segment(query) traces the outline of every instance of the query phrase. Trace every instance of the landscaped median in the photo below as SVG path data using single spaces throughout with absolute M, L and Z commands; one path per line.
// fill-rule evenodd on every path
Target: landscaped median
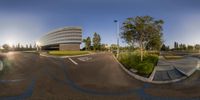
M 4 56 L 0 55 L 0 77 L 4 76 L 2 75 L 8 72 L 9 70 L 10 65 L 11 67 L 11 62 L 6 58 Z
M 87 51 L 49 51 L 48 53 L 49 55 L 60 56 L 69 56 L 82 55 L 88 54 L 91 52 Z
M 119 58 L 118 59 L 121 64 L 129 70 L 136 74 L 141 75 L 139 76 L 149 77 L 153 71 L 154 69 L 154 65 L 155 67 L 158 61 L 158 55 L 154 54 L 152 54 L 146 53 L 144 56 L 144 58 L 142 62 L 140 59 L 140 55 L 136 52 L 124 52 L 119 54 Z
M 167 60 L 176 60 L 183 59 L 185 57 L 181 56 L 165 56 L 163 57 Z

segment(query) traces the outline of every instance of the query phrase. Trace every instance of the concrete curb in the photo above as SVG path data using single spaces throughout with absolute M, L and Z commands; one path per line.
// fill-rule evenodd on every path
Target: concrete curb
M 144 82 L 150 82 L 152 81 L 148 78 L 143 77 L 135 74 L 131 72 L 122 65 L 113 54 L 113 57 L 117 62 L 123 70 L 131 76 L 135 78 Z
M 118 63 L 123 70 L 128 74 L 138 80 L 145 82 L 157 84 L 164 84 L 177 82 L 187 78 L 186 76 L 182 77 L 178 79 L 171 80 L 167 81 L 153 81 L 153 77 L 156 71 L 155 69 L 157 68 L 155 67 L 153 72 L 152 73 L 149 78 L 146 78 L 135 74 L 130 71 L 123 66 L 117 59 L 113 54 L 114 59 L 118 62 Z
M 157 69 L 157 67 L 154 67 L 154 69 L 149 78 L 149 80 L 151 80 L 152 81 L 154 77 L 155 73 Z

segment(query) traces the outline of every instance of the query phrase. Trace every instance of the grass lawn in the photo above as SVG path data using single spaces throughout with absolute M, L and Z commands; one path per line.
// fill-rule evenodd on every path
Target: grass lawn
M 68 56 L 79 55 L 88 54 L 91 52 L 87 51 L 49 51 L 48 53 L 51 55 L 64 56 Z

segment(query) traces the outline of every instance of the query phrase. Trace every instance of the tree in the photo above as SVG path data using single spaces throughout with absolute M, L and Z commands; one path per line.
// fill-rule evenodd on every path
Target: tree
M 117 46 L 118 48 L 117 44 L 111 44 L 110 49 L 113 50 L 117 50 Z
M 26 49 L 29 49 L 29 47 L 27 43 L 26 45 Z
M 200 50 L 200 44 L 196 44 L 195 46 L 195 50 Z
M 155 19 L 149 16 L 138 16 L 134 18 L 127 18 L 125 22 L 124 21 L 122 29 L 124 31 L 121 34 L 121 38 L 125 40 L 125 42 L 132 46 L 134 46 L 136 44 L 138 45 L 140 49 L 141 61 L 143 61 L 143 58 L 144 50 L 148 44 L 153 47 L 157 47 L 157 45 L 161 46 L 162 43 L 160 43 L 161 42 L 162 38 L 162 26 L 164 22 L 161 20 L 153 20 Z M 159 40 L 159 41 L 157 41 L 155 40 Z M 159 42 L 157 44 L 156 42 Z M 154 45 L 154 41 L 155 43 Z
M 183 50 L 186 50 L 187 49 L 186 44 L 183 44 L 182 46 Z
M 166 47 L 167 48 L 164 43 L 161 48 L 161 51 L 166 51 Z
M 170 49 L 168 45 L 167 47 L 164 43 L 161 48 L 161 51 L 170 51 L 168 50 Z
M 31 51 L 32 49 L 32 45 L 30 43 L 29 48 Z
M 147 44 L 146 49 L 149 50 L 160 50 L 163 42 L 162 39 L 162 34 L 157 34 L 159 35 L 152 36 L 151 35 L 150 40 Z
M 178 42 L 174 42 L 174 49 L 177 50 L 178 50 L 179 47 Z
M 181 44 L 183 43 L 179 44 L 179 50 L 183 50 L 183 44 Z
M 10 47 L 8 44 L 5 44 L 2 46 L 6 52 L 7 51 L 11 48 Z
M 189 50 L 193 50 L 195 48 L 191 45 L 188 45 L 187 48 Z
M 106 48 L 106 44 L 101 44 L 100 47 L 101 51 L 105 51 L 109 49 Z
M 36 42 L 33 47 L 35 50 L 37 47 Z
M 24 46 L 22 44 L 20 47 L 20 50 L 24 51 L 22 50 L 24 50 Z
M 93 47 L 95 51 L 98 49 L 100 49 L 100 45 L 101 39 L 100 35 L 95 32 L 93 38 Z
M 15 45 L 12 45 L 12 50 L 15 50 L 16 46 L 15 48 Z
M 16 47 L 16 50 L 20 50 L 21 49 L 20 45 L 21 46 L 19 42 Z
M 86 50 L 90 50 L 91 48 L 90 49 L 91 45 L 91 38 L 89 37 L 85 38 L 87 39 L 83 39 L 83 41 L 85 44 L 85 46 Z

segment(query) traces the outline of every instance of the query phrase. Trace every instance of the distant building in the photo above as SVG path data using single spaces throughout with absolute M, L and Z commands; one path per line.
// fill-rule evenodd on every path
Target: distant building
M 44 36 L 39 40 L 40 46 L 42 50 L 62 50 L 60 51 L 65 50 L 80 50 L 80 45 L 82 41 L 82 28 L 80 27 L 65 27 L 63 28 L 57 29 L 51 32 L 47 33 L 48 34 Z

